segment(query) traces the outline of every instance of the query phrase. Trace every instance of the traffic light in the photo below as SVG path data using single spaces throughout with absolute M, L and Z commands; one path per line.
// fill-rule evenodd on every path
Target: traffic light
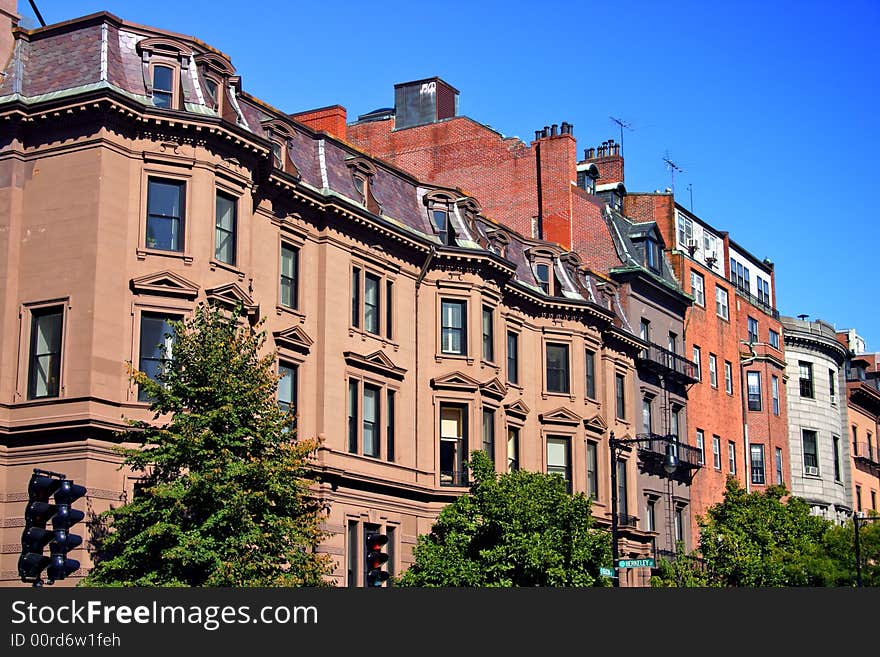
M 79 561 L 67 558 L 67 553 L 82 543 L 82 537 L 70 533 L 70 528 L 84 519 L 84 512 L 72 508 L 72 503 L 87 493 L 86 488 L 75 484 L 63 475 L 35 468 L 28 487 L 29 500 L 25 512 L 25 528 L 22 534 L 22 549 L 18 566 L 20 579 L 24 582 L 31 582 L 36 586 L 42 586 L 42 572 L 46 570 L 47 584 L 62 579 L 79 569 Z M 52 529 L 47 529 L 47 523 L 52 520 Z M 48 544 L 49 556 L 43 553 Z
M 387 535 L 378 533 L 371 532 L 366 535 L 366 585 L 369 587 L 382 587 L 384 582 L 389 579 L 389 573 L 382 569 L 383 564 L 388 561 L 388 555 L 382 551 L 384 546 L 388 541 Z
M 54 497 L 57 509 L 52 521 L 54 536 L 49 544 L 50 550 L 50 562 L 46 570 L 48 579 L 52 582 L 63 579 L 80 568 L 80 563 L 76 560 L 67 558 L 67 553 L 82 544 L 82 536 L 70 533 L 70 528 L 84 519 L 84 512 L 72 508 L 72 503 L 86 494 L 86 487 L 74 484 L 72 480 L 62 479 Z
M 43 554 L 44 548 L 54 537 L 54 533 L 46 528 L 46 524 L 57 513 L 57 506 L 49 502 L 51 496 L 61 487 L 61 480 L 43 473 L 39 470 L 35 469 L 31 477 L 28 488 L 29 500 L 25 510 L 25 528 L 22 534 L 22 549 L 18 566 L 20 579 L 25 582 L 32 582 L 37 586 L 41 581 L 41 573 L 49 565 L 51 558 Z

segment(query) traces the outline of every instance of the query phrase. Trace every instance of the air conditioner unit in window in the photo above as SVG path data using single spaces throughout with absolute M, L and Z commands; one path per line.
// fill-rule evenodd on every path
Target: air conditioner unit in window
M 818 467 L 816 466 L 805 466 L 805 474 L 813 476 L 817 476 L 819 473 Z
M 705 260 L 707 264 L 711 267 L 715 264 L 716 260 L 717 260 L 715 252 L 713 251 L 714 252 L 709 252 L 706 256 Z
M 686 248 L 692 257 L 697 248 L 697 241 L 692 238 L 686 240 Z

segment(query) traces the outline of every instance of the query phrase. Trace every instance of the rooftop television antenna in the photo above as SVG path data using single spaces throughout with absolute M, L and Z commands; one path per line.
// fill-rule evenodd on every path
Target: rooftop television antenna
M 620 132 L 620 149 L 622 153 L 623 147 L 623 132 L 625 127 L 628 130 L 632 131 L 634 130 L 631 123 L 615 117 L 611 116 L 609 118 L 616 124 L 619 126 Z
M 666 154 L 663 160 L 667 166 L 670 172 L 671 178 L 671 189 L 674 194 L 674 184 L 675 172 L 683 173 L 683 170 L 673 161 L 669 157 L 668 151 L 666 151 Z

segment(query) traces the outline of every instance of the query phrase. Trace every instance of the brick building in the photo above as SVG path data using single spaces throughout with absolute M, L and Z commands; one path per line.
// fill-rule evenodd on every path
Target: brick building
M 480 197 L 484 213 L 503 225 L 572 249 L 604 285 L 618 286 L 628 328 L 646 343 L 638 358 L 638 376 L 628 392 L 637 406 L 638 420 L 625 437 L 646 440 L 637 447 L 640 462 L 639 507 L 620 506 L 620 523 L 648 530 L 658 551 L 670 553 L 680 540 L 689 549 L 693 547 L 691 531 L 694 521 L 690 501 L 690 485 L 701 466 L 700 452 L 688 437 L 688 387 L 697 381 L 695 367 L 683 351 L 685 312 L 692 300 L 683 292 L 664 253 L 666 243 L 654 221 L 634 222 L 622 214 L 625 193 L 623 157 L 613 140 L 585 150 L 583 160 L 578 160 L 574 126 L 565 121 L 538 129 L 531 144 L 504 136 L 487 126 L 457 113 L 459 91 L 438 77 L 395 85 L 395 105 L 359 116 L 346 130 L 346 139 L 367 151 L 434 183 L 458 186 Z M 682 466 L 670 477 L 663 474 L 659 456 L 669 443 L 675 443 Z M 534 260 L 535 273 L 549 286 L 556 285 L 554 273 L 541 260 Z
M 593 514 L 606 527 L 610 519 L 609 434 L 634 435 L 637 429 L 636 363 L 645 348 L 623 309 L 624 285 L 590 267 L 577 253 L 530 233 L 531 211 L 524 211 L 525 234 L 489 218 L 478 195 L 451 185 L 427 182 L 361 152 L 342 139 L 345 111 L 337 106 L 289 116 L 246 92 L 229 56 L 194 38 L 126 22 L 105 12 L 37 29 L 14 29 L 0 56 L 0 275 L 0 545 L 0 583 L 14 586 L 28 479 L 34 466 L 64 473 L 89 489 L 85 507 L 92 514 L 130 499 L 136 480 L 113 450 L 126 418 L 147 420 L 151 413 L 126 375 L 125 362 L 152 372 L 167 321 L 187 315 L 200 302 L 230 306 L 242 301 L 251 320 L 262 316 L 282 375 L 278 402 L 296 409 L 299 433 L 324 440 L 314 465 L 321 478 L 313 491 L 331 505 L 324 550 L 335 558 L 334 583 L 343 586 L 363 585 L 363 534 L 386 531 L 392 573 L 408 567 L 417 535 L 427 532 L 440 509 L 467 489 L 463 463 L 472 448 L 486 449 L 501 471 L 518 468 L 562 474 L 572 490 L 594 495 Z M 633 522 L 622 530 L 623 556 L 647 557 L 656 534 Z M 622 498 L 631 510 L 640 507 L 635 454 L 624 455 Z M 73 556 L 89 567 L 89 536 Z M 627 583 L 644 583 L 644 573 L 626 572 Z

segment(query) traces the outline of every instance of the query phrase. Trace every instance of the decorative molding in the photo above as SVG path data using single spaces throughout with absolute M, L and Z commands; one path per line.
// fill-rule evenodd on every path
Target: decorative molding
M 500 381 L 498 377 L 495 377 L 484 383 L 480 384 L 480 394 L 500 400 L 506 396 L 507 392 L 506 386 Z
M 509 416 L 517 417 L 525 420 L 530 412 L 530 410 L 526 404 L 521 400 L 518 400 L 504 405 L 505 413 Z
M 480 383 L 476 380 L 460 372 L 455 372 L 434 378 L 430 382 L 433 388 L 460 390 L 474 392 L 480 389 Z
M 539 414 L 539 421 L 544 424 L 579 425 L 584 419 L 566 407 L 560 407 L 549 412 Z
M 259 305 L 255 303 L 250 296 L 246 293 L 235 283 L 228 283 L 223 285 L 212 288 L 205 291 L 206 297 L 209 302 L 216 303 L 231 310 L 239 303 L 243 304 L 245 312 L 248 317 L 253 317 L 257 315 L 259 311 Z
M 583 420 L 585 429 L 600 434 L 604 434 L 607 430 L 608 426 L 604 418 L 601 415 L 597 414 L 591 418 Z
M 391 378 L 403 380 L 406 370 L 395 365 L 387 355 L 382 350 L 378 350 L 366 356 L 351 351 L 347 351 L 343 353 L 346 363 L 359 369 L 374 371 Z
M 282 331 L 274 332 L 273 336 L 276 346 L 285 348 L 303 353 L 308 353 L 314 343 L 313 339 L 299 326 L 293 326 Z
M 136 294 L 145 294 L 157 296 L 169 296 L 180 297 L 193 300 L 198 296 L 199 288 L 197 284 L 168 270 L 135 278 L 130 280 L 130 288 Z

